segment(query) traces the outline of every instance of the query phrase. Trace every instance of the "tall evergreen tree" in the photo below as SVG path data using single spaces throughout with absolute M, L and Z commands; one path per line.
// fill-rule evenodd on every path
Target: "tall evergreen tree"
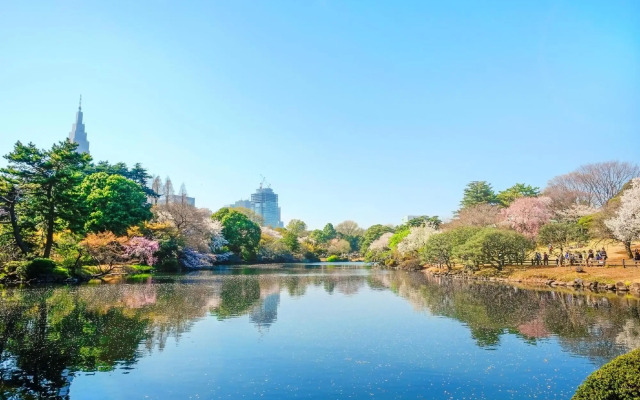
M 92 158 L 86 153 L 76 153 L 77 144 L 67 141 L 63 141 L 53 145 L 50 150 L 41 150 L 31 143 L 24 145 L 20 142 L 16 143 L 13 151 L 4 157 L 8 160 L 8 166 L 2 169 L 2 174 L 16 183 L 30 199 L 29 206 L 31 214 L 42 224 L 45 238 L 43 257 L 50 257 L 54 239 L 54 233 L 58 227 L 76 223 L 80 217 L 78 213 L 76 188 L 83 178 L 83 173 Z
M 485 181 L 473 181 L 468 184 L 464 190 L 463 198 L 460 203 L 461 209 L 480 204 L 497 204 L 497 198 L 490 184 Z

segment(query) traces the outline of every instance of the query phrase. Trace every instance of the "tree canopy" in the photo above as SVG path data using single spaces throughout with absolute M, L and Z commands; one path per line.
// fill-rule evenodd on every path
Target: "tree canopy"
M 480 204 L 496 204 L 498 201 L 495 193 L 489 183 L 485 181 L 473 181 L 468 184 L 464 190 L 463 198 L 460 203 L 462 209 Z
M 222 222 L 223 227 L 222 234 L 228 242 L 227 246 L 229 250 L 242 257 L 243 261 L 250 261 L 254 260 L 259 246 L 261 235 L 260 227 L 243 214 L 227 207 L 219 210 L 212 215 L 212 219 Z
M 81 206 L 85 208 L 87 215 L 83 228 L 90 232 L 97 232 L 110 231 L 118 235 L 124 235 L 129 227 L 148 220 L 152 217 L 150 206 L 146 201 L 147 197 L 141 186 L 132 180 L 120 175 L 109 175 L 104 172 L 100 172 L 86 176 L 79 188 L 82 198 Z

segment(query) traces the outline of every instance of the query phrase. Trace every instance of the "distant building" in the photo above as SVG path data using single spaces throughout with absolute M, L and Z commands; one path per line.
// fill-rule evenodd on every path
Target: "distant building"
M 80 98 L 79 107 L 76 116 L 76 120 L 69 135 L 69 141 L 79 144 L 76 151 L 79 153 L 89 153 L 89 143 L 87 139 L 87 134 L 85 130 L 85 126 L 83 122 L 83 115 L 81 107 L 81 96 Z
M 263 188 L 261 184 L 256 192 L 251 195 L 251 208 L 257 215 L 261 216 L 264 222 L 264 226 L 268 226 L 274 228 L 285 226 L 281 220 L 281 210 L 278 204 L 278 195 L 270 188 Z
M 269 187 L 265 188 L 264 189 L 262 183 L 255 193 L 251 194 L 251 200 L 239 200 L 227 206 L 235 208 L 240 207 L 246 208 L 252 211 L 256 214 L 261 217 L 263 226 L 268 226 L 273 228 L 284 227 L 284 225 L 281 219 L 281 210 L 278 204 L 278 195 Z
M 185 203 L 195 207 L 195 199 L 196 198 L 192 197 L 177 195 L 170 195 L 169 198 L 169 203 L 180 203 L 185 202 Z M 166 197 L 165 195 L 161 195 L 157 200 L 157 204 L 164 204 L 168 201 L 166 201 Z
M 416 218 L 420 218 L 422 216 L 414 215 L 407 215 L 401 219 L 401 223 L 404 224 L 408 223 L 411 220 Z
M 239 200 L 234 203 L 227 206 L 233 208 L 240 208 L 238 207 L 246 208 L 251 210 L 252 209 L 252 205 L 250 200 Z

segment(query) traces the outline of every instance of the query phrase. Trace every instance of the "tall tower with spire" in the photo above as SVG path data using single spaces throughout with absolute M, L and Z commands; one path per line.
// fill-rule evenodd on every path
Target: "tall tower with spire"
M 81 107 L 81 103 L 82 97 L 80 96 L 79 106 L 78 110 L 76 114 L 76 120 L 69 135 L 69 141 L 79 144 L 76 151 L 79 153 L 89 153 L 89 143 L 87 140 L 87 134 L 85 130 L 85 126 L 83 122 L 83 115 Z

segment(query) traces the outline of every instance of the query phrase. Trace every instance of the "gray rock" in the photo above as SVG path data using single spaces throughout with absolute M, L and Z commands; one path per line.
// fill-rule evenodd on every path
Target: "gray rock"
M 629 290 L 627 286 L 622 282 L 617 282 L 615 286 L 617 291 L 627 291 Z

